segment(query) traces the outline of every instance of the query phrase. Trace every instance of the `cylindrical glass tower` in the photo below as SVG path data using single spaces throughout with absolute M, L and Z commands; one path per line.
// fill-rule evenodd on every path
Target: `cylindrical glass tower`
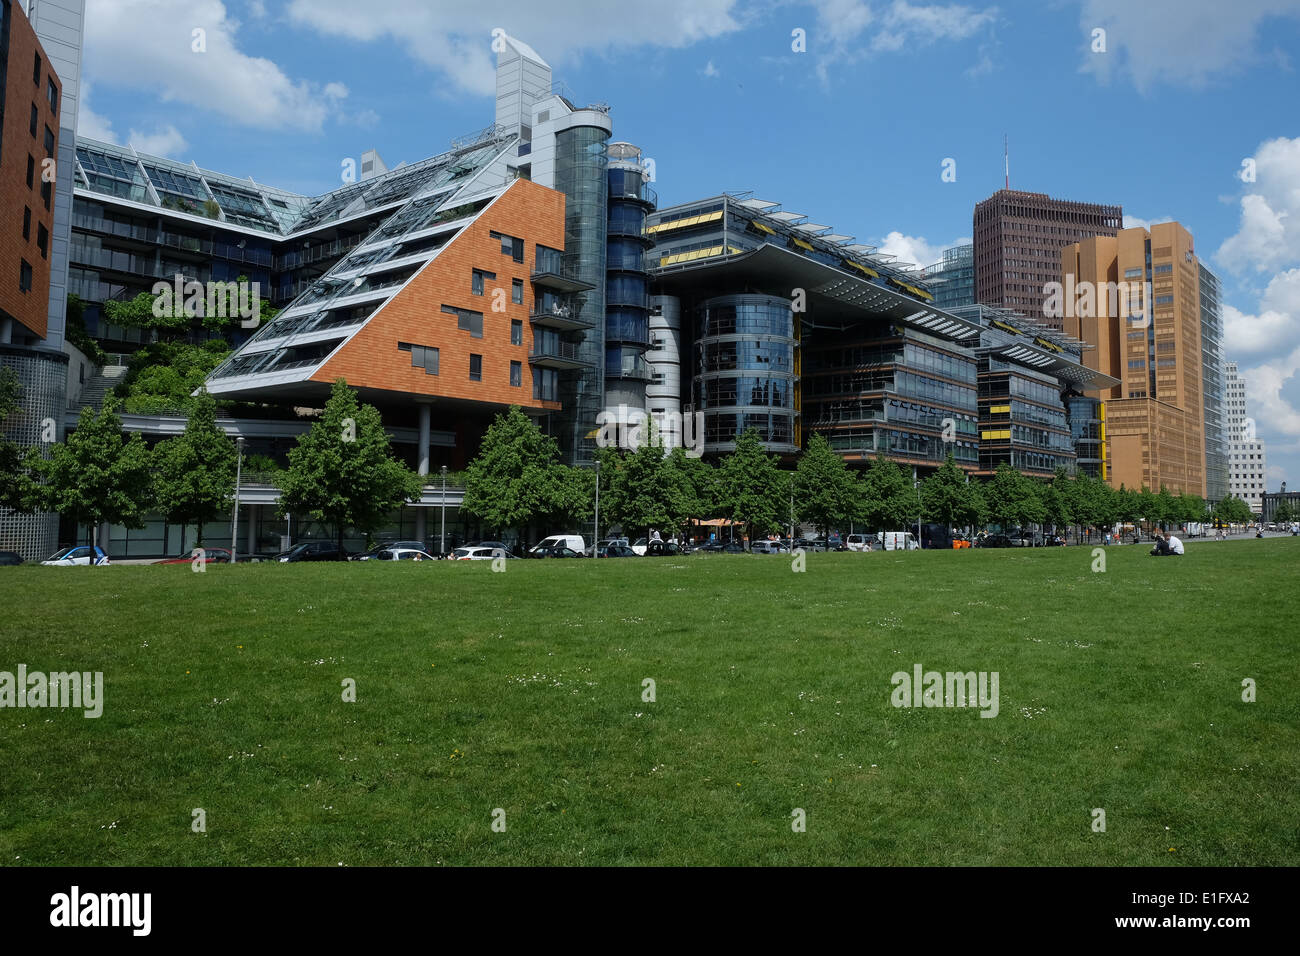
M 704 415 L 704 452 L 719 453 L 733 450 L 737 436 L 754 426 L 769 450 L 782 453 L 795 453 L 795 406 L 793 394 L 796 377 L 794 361 L 796 343 L 791 299 L 765 295 L 731 295 L 708 299 L 696 307 L 696 354 L 695 403 Z
M 605 323 L 605 403 L 608 411 L 626 405 L 629 411 L 644 411 L 646 407 L 646 386 L 651 374 L 644 357 L 649 345 L 649 278 L 647 273 L 646 252 L 654 243 L 645 233 L 645 215 L 656 207 L 656 193 L 649 186 L 639 147 L 617 141 L 609 145 Z

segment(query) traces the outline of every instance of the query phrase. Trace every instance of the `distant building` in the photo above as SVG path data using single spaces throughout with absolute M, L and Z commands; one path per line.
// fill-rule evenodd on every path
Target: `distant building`
M 976 205 L 973 218 L 973 240 L 975 301 L 1012 310 L 1055 328 L 1063 328 L 1059 319 L 1045 316 L 1043 309 L 1046 283 L 1060 281 L 1060 250 L 1068 245 L 1097 236 L 1115 236 L 1122 226 L 1122 207 L 1053 199 L 1045 194 L 1003 189 Z
M 1257 437 L 1255 420 L 1247 415 L 1247 381 L 1239 372 L 1236 362 L 1227 362 L 1223 369 L 1224 392 L 1225 398 L 1229 493 L 1244 500 L 1257 515 L 1263 510 L 1263 497 L 1266 487 L 1266 444 Z
M 1122 229 L 1116 237 L 1098 236 L 1066 247 L 1061 253 L 1062 319 L 1066 332 L 1093 347 L 1084 355 L 1087 364 L 1120 381 L 1116 386 L 1089 394 L 1106 402 L 1107 478 L 1112 485 L 1157 490 L 1163 485 L 1173 493 L 1206 495 L 1206 473 L 1200 271 L 1191 234 L 1176 222 L 1152 225 L 1151 229 Z
M 1202 361 L 1202 389 L 1205 433 L 1206 483 L 1205 499 L 1211 503 L 1219 502 L 1229 494 L 1229 462 L 1228 439 L 1224 417 L 1224 382 L 1222 349 L 1223 327 L 1220 287 L 1218 277 L 1201 263 L 1199 267 Z
M 940 308 L 947 309 L 975 304 L 976 300 L 975 294 L 973 244 L 967 244 L 944 250 L 942 261 L 925 268 L 925 278 L 935 298 L 933 303 Z

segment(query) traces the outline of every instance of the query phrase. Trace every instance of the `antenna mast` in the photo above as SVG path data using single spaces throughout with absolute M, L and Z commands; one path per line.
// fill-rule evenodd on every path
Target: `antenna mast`
M 1004 133 L 1004 162 L 1005 188 L 1009 190 L 1009 154 L 1007 134 Z

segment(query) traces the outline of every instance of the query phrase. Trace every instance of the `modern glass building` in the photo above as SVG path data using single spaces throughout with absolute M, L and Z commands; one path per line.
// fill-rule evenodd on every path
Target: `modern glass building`
M 645 231 L 646 214 L 655 208 L 657 195 L 648 184 L 640 148 L 627 143 L 610 144 L 608 218 L 605 341 L 605 404 L 607 412 L 624 405 L 639 410 L 646 409 L 646 386 L 652 376 L 645 357 L 649 346 L 649 320 L 650 306 L 647 255 L 655 240 Z
M 1205 433 L 1205 463 L 1206 499 L 1212 502 L 1220 501 L 1229 494 L 1229 461 L 1223 409 L 1224 394 L 1222 341 L 1223 337 L 1223 322 L 1219 278 L 1199 262 L 1202 370 L 1201 382 Z
M 925 279 L 934 296 L 934 303 L 938 308 L 949 309 L 976 303 L 973 248 L 971 243 L 944 250 L 942 261 L 928 267 L 925 271 Z

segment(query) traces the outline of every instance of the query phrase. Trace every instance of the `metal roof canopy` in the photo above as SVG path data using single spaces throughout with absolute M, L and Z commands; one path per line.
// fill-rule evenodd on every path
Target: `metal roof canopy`
M 871 282 L 866 278 L 816 261 L 767 242 L 755 250 L 649 270 L 658 291 L 676 295 L 682 293 L 706 295 L 725 286 L 737 293 L 771 290 L 766 293 L 789 298 L 792 289 L 801 288 L 820 299 L 814 322 L 819 326 L 833 324 L 837 319 L 847 325 L 867 317 L 891 320 L 933 334 L 958 340 L 977 338 L 981 328 L 977 323 L 949 314 L 902 293 Z

